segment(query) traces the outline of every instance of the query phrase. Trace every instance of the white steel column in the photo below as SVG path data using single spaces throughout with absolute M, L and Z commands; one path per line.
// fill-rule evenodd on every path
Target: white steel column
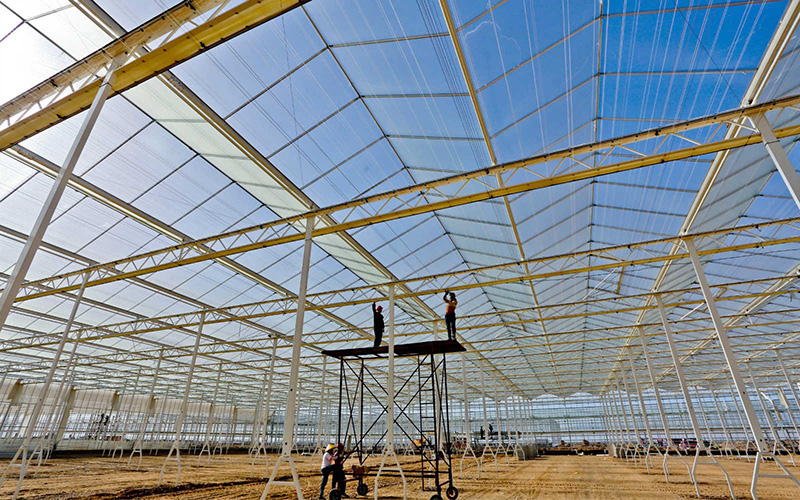
M 326 377 L 328 356 L 323 356 L 323 364 L 321 381 L 319 413 L 317 435 L 317 443 L 314 452 L 310 454 L 310 459 L 309 466 L 313 465 L 313 460 L 325 451 L 325 444 L 322 439 L 323 433 L 322 429 L 323 425 L 323 416 L 326 405 L 326 397 L 327 393 L 326 388 Z
M 618 458 L 619 456 L 619 451 L 622 442 L 621 435 L 621 431 L 618 427 L 617 422 L 612 417 L 612 412 L 609 399 L 610 395 L 607 391 L 605 394 L 601 395 L 601 404 L 606 421 L 610 436 L 610 441 L 614 446 L 614 456 Z
M 254 414 L 250 445 L 248 451 L 249 458 L 255 451 L 257 447 L 261 432 L 261 425 L 263 421 L 262 414 L 263 410 L 264 396 L 268 374 L 264 373 L 263 381 L 259 390 L 259 394 L 256 408 Z
M 484 440 L 484 445 L 480 459 L 480 463 L 482 468 L 484 456 L 488 454 L 494 457 L 495 471 L 497 471 L 497 457 L 495 451 L 491 448 L 487 414 L 486 401 L 485 380 L 483 362 L 483 358 L 479 358 L 481 397 L 483 414 Z
M 709 448 L 710 450 L 712 447 L 712 445 L 716 444 L 713 435 L 713 433 L 708 422 L 706 412 L 703 407 L 702 396 L 696 385 L 694 388 L 698 404 L 700 407 L 700 414 L 703 420 L 705 428 L 708 434 Z
M 216 403 L 218 395 L 219 385 L 222 372 L 222 363 L 219 363 L 215 385 L 213 398 L 210 405 L 206 425 L 204 441 L 198 456 L 198 463 L 199 465 L 204 452 L 208 455 L 207 460 L 207 465 L 210 465 L 210 462 L 213 450 L 210 442 L 211 438 L 211 431 L 214 419 L 214 413 L 216 409 Z
M 163 356 L 163 348 L 159 350 L 159 355 L 155 369 L 152 382 L 149 393 L 147 410 L 146 411 L 135 443 L 126 467 L 130 468 L 131 462 L 134 455 L 138 453 L 139 457 L 136 470 L 138 470 L 141 464 L 142 456 L 142 443 L 149 419 L 152 413 L 155 409 L 154 393 Z
M 660 395 L 657 383 L 657 379 L 655 375 L 649 353 L 648 343 L 642 327 L 637 328 L 639 334 L 648 371 L 663 427 L 667 443 L 665 447 L 662 464 L 662 468 L 665 475 L 666 482 L 669 483 L 669 474 L 668 463 L 669 449 L 673 448 L 686 467 L 690 477 L 693 477 L 690 466 L 673 442 L 669 428 L 667 416 Z
M 698 498 L 700 498 L 700 494 L 698 485 L 696 481 L 696 473 L 698 465 L 705 464 L 717 466 L 723 474 L 726 480 L 732 500 L 736 500 L 728 473 L 724 468 L 705 446 L 702 434 L 686 380 L 674 340 L 662 299 L 661 295 L 655 295 L 655 299 L 669 348 L 676 374 L 686 405 L 687 411 L 696 440 L 696 451 L 691 471 L 692 478 Z M 700 454 L 705 451 L 709 460 L 708 462 L 700 462 Z
M 307 286 L 312 245 L 312 236 L 315 219 L 313 215 L 306 220 L 304 246 L 301 273 L 297 302 L 297 306 L 295 330 L 293 340 L 291 366 L 283 433 L 281 454 L 278 458 L 265 488 L 261 496 L 261 500 L 266 500 L 270 488 L 273 484 L 277 485 L 294 486 L 298 500 L 303 500 L 303 495 L 296 468 L 291 452 L 294 439 L 293 433 L 298 381 L 303 328 Z M 280 464 L 284 461 L 288 462 L 292 476 L 292 481 L 275 481 Z
M 174 440 L 160 471 L 158 485 L 162 484 L 164 474 L 168 463 L 174 452 L 178 467 L 175 484 L 177 486 L 179 482 L 181 470 L 180 443 L 182 435 L 183 424 L 187 413 L 189 396 L 197 357 L 205 319 L 205 312 L 201 312 L 200 319 L 196 335 L 195 343 L 191 360 L 182 402 L 180 414 L 175 424 L 175 435 Z
M 730 448 L 732 444 L 734 448 L 737 452 L 737 455 L 739 455 L 739 450 L 735 445 L 735 441 L 734 441 L 725 421 L 724 415 L 720 408 L 718 399 L 715 392 L 712 390 L 711 392 L 713 401 L 726 439 L 724 444 L 723 451 L 729 456 L 731 456 Z
M 638 460 L 641 453 L 639 448 L 641 444 L 641 436 L 639 427 L 636 418 L 632 399 L 630 393 L 629 387 L 627 383 L 627 378 L 625 374 L 624 368 L 620 370 L 620 372 L 627 399 L 632 421 L 633 427 L 635 433 L 634 448 L 634 454 L 635 462 L 638 466 Z M 645 462 L 645 464 L 649 473 L 649 465 Z M 643 456 L 643 460 L 646 461 Z
M 692 240 L 687 238 L 684 242 L 688 251 L 700 287 L 717 334 L 718 339 L 730 371 L 749 424 L 755 440 L 758 452 L 755 462 L 754 471 L 751 484 L 751 496 L 756 500 L 757 496 L 756 491 L 760 465 L 762 457 L 768 456 L 772 457 L 774 461 L 784 472 L 786 477 L 790 479 L 800 488 L 800 483 L 795 477 L 769 449 L 764 438 L 762 429 L 747 391 L 740 369 L 718 310 L 715 299 L 711 291 L 696 249 Z
M 15 299 L 60 200 L 97 119 L 110 92 L 116 76 L 116 70 L 123 61 L 120 56 L 109 63 L 107 72 L 89 109 L 67 156 L 64 164 L 54 182 L 15 266 L 8 279 L 5 287 L 0 298 L 0 330 L 4 326 Z
M 480 479 L 481 469 L 481 463 L 476 454 L 472 446 L 471 437 L 471 431 L 469 411 L 469 404 L 467 386 L 468 385 L 466 373 L 466 353 L 462 353 L 461 360 L 462 384 L 465 413 L 464 417 L 465 421 L 466 435 L 466 443 L 464 452 L 462 455 L 460 463 L 460 473 L 459 477 L 463 477 L 463 466 L 464 460 L 469 453 L 476 462 L 477 472 L 477 478 Z
M 508 391 L 507 386 L 503 383 L 503 389 L 504 403 L 506 419 L 506 430 L 508 442 L 507 446 L 507 450 L 511 450 L 518 459 L 519 457 L 517 454 L 516 444 L 512 447 L 511 441 L 512 437 L 511 426 L 511 413 L 509 408 L 509 404 Z
M 606 402 L 606 395 L 602 393 L 598 396 L 600 407 L 600 414 L 601 418 L 604 422 L 606 429 L 606 442 L 610 457 L 616 455 L 616 450 L 612 453 L 610 446 L 615 446 L 615 434 L 616 432 L 612 422 L 609 418 Z
M 53 358 L 51 366 L 32 412 L 23 443 L 7 466 L 0 480 L 1 487 L 11 467 L 20 466 L 20 474 L 16 489 L 13 495 L 13 499 L 17 498 L 25 477 L 31 458 L 28 453 L 28 449 L 31 443 L 39 418 L 60 359 L 62 354 L 85 290 L 86 285 L 89 280 L 91 272 L 87 272 L 83 276 L 82 284 L 76 297 L 70 314 Z M 20 464 L 15 463 L 20 458 Z
M 56 405 L 64 410 L 59 412 L 62 418 L 57 419 L 56 425 L 60 425 L 61 421 L 68 417 L 68 402 L 69 396 L 72 392 L 75 373 L 76 355 L 77 348 L 80 343 L 81 331 L 78 331 L 75 338 L 62 379 L 59 385 L 53 405 L 53 410 L 48 419 L 46 430 L 45 434 L 39 439 L 40 457 L 42 451 L 46 451 L 48 459 L 51 451 L 59 439 L 57 431 L 52 443 L 48 443 L 46 450 L 42 449 L 44 444 L 42 440 L 49 434 L 50 424 L 50 420 L 56 411 Z
M 800 407 L 800 397 L 798 397 L 797 389 L 793 384 L 788 372 L 783 362 L 782 356 L 777 347 L 774 351 L 782 372 L 791 392 L 793 398 L 799 409 Z M 800 431 L 798 431 L 797 423 L 790 407 L 787 406 L 787 411 L 789 414 L 790 419 L 795 431 L 798 445 L 800 445 Z
M 503 444 L 502 431 L 502 417 L 500 411 L 497 384 L 497 374 L 493 372 L 492 375 L 492 385 L 494 398 L 495 416 L 497 424 L 498 445 L 495 453 L 499 455 L 501 449 L 502 449 L 506 460 L 506 465 L 510 464 L 507 447 Z
M 267 391 L 264 403 L 264 417 L 261 438 L 259 443 L 255 450 L 251 455 L 251 474 L 255 476 L 255 461 L 261 456 L 262 452 L 265 460 L 265 477 L 269 476 L 268 465 L 269 461 L 267 451 L 267 439 L 268 427 L 270 416 L 270 405 L 274 379 L 274 373 L 277 345 L 277 337 L 273 337 L 273 342 L 271 354 L 268 378 Z
M 623 432 L 621 436 L 623 440 L 622 442 L 625 446 L 625 458 L 628 459 L 628 453 L 631 443 L 630 426 L 627 419 L 627 414 L 625 411 L 621 396 L 621 391 L 618 383 L 618 379 L 615 377 L 613 384 L 614 384 L 614 390 L 612 395 L 613 405 L 613 413 L 617 416 L 620 428 Z
M 774 426 L 767 406 L 755 380 L 750 362 L 748 361 L 746 364 L 751 382 L 756 393 L 766 421 L 773 437 L 773 445 L 772 452 L 777 453 L 778 446 L 787 453 L 792 464 L 796 466 L 792 454 L 784 446 L 780 438 L 777 430 Z
M 649 474 L 650 470 L 651 451 L 655 448 L 657 454 L 661 456 L 661 453 L 654 441 L 648 415 L 641 389 L 633 360 L 631 349 L 629 347 L 628 352 L 628 357 L 635 389 L 641 410 L 642 418 L 644 422 L 648 440 L 648 444 L 644 459 Z
M 512 393 L 512 401 L 511 405 L 514 423 L 515 446 L 514 444 L 515 455 L 517 452 L 521 453 L 522 459 L 525 460 L 526 456 L 523 448 L 520 443 L 520 434 L 519 430 L 520 424 L 517 413 L 516 396 Z M 521 407 L 520 412 L 521 414 Z
M 800 178 L 791 163 L 785 150 L 776 137 L 772 128 L 764 114 L 759 114 L 754 116 L 749 117 L 751 121 L 760 134 L 766 149 L 797 207 L 800 208 Z
M 748 430 L 744 418 L 742 417 L 735 391 L 734 390 L 732 384 L 728 380 L 728 387 L 731 397 L 732 403 L 736 412 L 742 431 L 746 441 L 745 448 L 745 456 L 748 462 L 750 461 L 749 451 L 751 442 L 750 439 L 752 435 Z
M 122 429 L 120 435 L 119 445 L 112 451 L 111 458 L 114 459 L 117 449 L 120 453 L 120 461 L 124 459 L 124 451 L 126 439 L 125 438 L 127 428 L 134 405 L 136 393 L 138 389 L 141 372 L 141 367 L 137 372 L 133 390 L 130 396 L 130 400 L 124 420 L 122 424 Z
M 388 363 L 387 386 L 386 434 L 386 440 L 381 459 L 380 466 L 376 474 L 374 484 L 374 499 L 378 500 L 378 483 L 380 475 L 383 470 L 387 457 L 393 457 L 401 477 L 403 486 L 403 499 L 405 500 L 407 495 L 407 488 L 406 479 L 394 447 L 394 432 L 395 420 L 394 416 L 395 398 L 394 370 L 395 366 L 395 289 L 394 284 L 390 284 L 388 292 L 389 307 L 388 318 Z

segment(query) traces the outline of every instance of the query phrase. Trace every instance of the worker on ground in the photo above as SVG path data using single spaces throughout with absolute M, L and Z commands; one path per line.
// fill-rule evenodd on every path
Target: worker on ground
M 455 311 L 458 303 L 455 296 L 455 293 L 446 290 L 443 297 L 444 301 L 447 305 L 445 317 L 445 322 L 448 335 L 448 340 L 456 340 L 456 328 L 455 324 L 456 318 Z
M 321 465 L 322 481 L 320 486 L 319 499 L 321 500 L 325 500 L 325 488 L 327 484 L 329 476 L 334 472 L 334 481 L 332 484 L 332 489 L 336 483 L 337 476 L 335 472 L 337 466 L 335 462 L 337 454 L 337 447 L 330 443 L 326 448 L 323 456 Z
M 348 498 L 349 496 L 346 492 L 346 479 L 344 471 L 343 463 L 349 455 L 345 451 L 343 443 L 338 443 L 336 454 L 334 458 L 334 463 L 332 489 L 337 486 L 342 498 Z
M 381 341 L 384 330 L 384 320 L 382 312 L 382 306 L 378 305 L 378 307 L 373 301 L 372 305 L 373 317 L 374 341 L 374 348 L 378 348 L 381 344 Z

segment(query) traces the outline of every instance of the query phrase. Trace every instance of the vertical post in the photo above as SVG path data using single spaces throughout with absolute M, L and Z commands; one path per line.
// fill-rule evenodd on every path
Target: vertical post
M 744 419 L 741 414 L 741 413 L 735 392 L 732 385 L 728 381 L 728 389 L 730 393 L 731 397 L 732 404 L 736 412 L 742 431 L 744 437 L 746 442 L 745 447 L 745 457 L 749 463 L 750 437 L 753 435 L 749 433 Z
M 323 356 L 323 364 L 320 391 L 320 399 L 316 447 L 315 452 L 311 454 L 309 465 L 312 465 L 315 457 L 320 455 L 325 449 L 325 444 L 322 437 L 323 435 L 323 416 L 326 406 L 326 384 L 327 362 L 328 356 Z
M 51 220 L 74 169 L 106 100 L 111 91 L 116 75 L 116 70 L 123 61 L 120 56 L 110 63 L 103 81 L 98 90 L 66 158 L 64 165 L 59 172 L 54 182 L 35 223 L 27 239 L 24 247 L 0 297 L 0 329 L 4 326 L 14 301 Z
M 724 452 L 730 456 L 730 447 L 733 443 L 738 455 L 738 448 L 735 447 L 734 441 L 728 428 L 722 411 L 721 411 L 716 393 L 712 389 L 711 391 L 712 397 L 718 417 L 720 420 L 723 431 L 726 439 L 725 438 L 724 449 L 723 447 Z
M 516 396 L 512 393 L 512 404 L 511 406 L 513 414 L 514 425 L 515 445 L 514 447 L 515 453 L 520 452 L 523 460 L 526 458 L 524 450 L 521 445 L 519 428 L 520 424 L 518 417 L 517 410 Z
M 273 343 L 270 361 L 269 376 L 267 392 L 264 404 L 264 424 L 262 430 L 262 434 L 261 445 L 264 450 L 265 457 L 266 459 L 266 447 L 268 426 L 270 415 L 270 409 L 271 397 L 273 389 L 274 375 L 274 371 L 277 347 L 277 337 L 273 337 Z M 267 460 L 267 469 L 268 467 L 268 458 Z
M 669 483 L 669 472 L 668 465 L 669 447 L 673 448 L 684 463 L 691 478 L 692 476 L 691 469 L 688 463 L 683 457 L 679 450 L 674 444 L 669 428 L 667 416 L 659 391 L 656 378 L 649 353 L 648 343 L 642 327 L 637 328 L 639 334 L 644 356 L 654 393 L 654 395 L 658 408 L 667 443 L 665 447 L 662 463 L 662 468 L 664 472 L 666 482 Z
M 755 439 L 757 448 L 762 455 L 769 454 L 768 447 L 764 438 L 762 429 L 756 415 L 754 407 L 747 391 L 739 366 L 732 348 L 725 328 L 716 306 L 716 302 L 712 294 L 693 242 L 690 238 L 684 241 L 687 248 L 694 270 L 699 283 L 721 347 L 738 394 L 740 398 L 752 433 Z
M 75 338 L 62 379 L 57 390 L 52 412 L 48 420 L 46 428 L 46 434 L 49 434 L 50 423 L 50 419 L 57 411 L 57 405 L 59 401 L 64 401 L 60 405 L 62 409 L 61 413 L 62 417 L 57 422 L 64 420 L 66 425 L 66 421 L 69 411 L 67 401 L 71 393 L 75 374 L 76 354 L 77 348 L 80 343 L 81 332 L 78 331 Z M 57 431 L 53 441 L 48 447 L 48 459 L 50 450 L 52 450 L 60 439 L 59 433 Z M 38 446 L 42 446 L 41 438 Z M 66 386 L 66 392 L 62 391 Z
M 266 486 L 261 496 L 261 500 L 265 500 L 272 484 L 294 485 L 298 500 L 304 500 L 294 461 L 291 455 L 293 439 L 294 415 L 296 406 L 300 359 L 308 278 L 311 252 L 312 248 L 312 238 L 315 218 L 312 214 L 306 221 L 304 245 L 301 272 L 297 302 L 296 320 L 293 341 L 290 374 L 282 442 L 281 454 L 277 460 Z M 275 481 L 277 472 L 282 461 L 287 461 L 290 467 L 293 481 L 289 483 Z
M 263 411 L 264 393 L 266 386 L 268 375 L 265 373 L 260 389 L 256 407 L 253 418 L 250 446 L 248 451 L 248 455 L 251 456 L 256 450 L 258 446 L 258 442 L 261 432 L 261 424 L 263 420 L 261 417 Z
M 488 425 L 486 402 L 485 379 L 484 374 L 483 359 L 479 358 L 481 397 L 483 414 L 484 432 L 484 445 L 480 459 L 481 468 L 482 466 L 484 456 L 488 453 L 494 457 L 495 471 L 497 471 L 497 459 L 496 454 L 490 445 L 490 437 Z
M 626 446 L 626 460 L 627 458 L 627 449 L 631 443 L 630 425 L 627 419 L 627 414 L 622 403 L 621 391 L 618 382 L 618 380 L 615 376 L 614 383 L 614 390 L 612 394 L 612 398 L 614 414 L 617 416 L 622 434 L 622 439 Z
M 696 479 L 696 474 L 697 466 L 701 464 L 699 458 L 702 452 L 706 451 L 709 460 L 709 464 L 717 466 L 723 474 L 728 485 L 732 499 L 735 500 L 735 497 L 729 476 L 723 467 L 706 448 L 702 434 L 686 380 L 672 334 L 662 299 L 661 295 L 655 295 L 655 299 L 673 362 L 676 375 L 678 379 L 685 402 L 696 442 L 696 451 L 692 467 L 692 478 L 698 498 L 700 498 L 699 488 Z
M 1 487 L 10 469 L 21 456 L 20 477 L 13 498 L 17 498 L 25 477 L 30 460 L 28 452 L 38 421 L 60 359 L 62 354 L 85 290 L 86 285 L 89 279 L 90 273 L 84 273 L 83 281 L 62 334 L 39 397 L 36 402 L 27 427 L 23 443 L 7 466 L 0 480 Z
M 611 445 L 612 443 L 617 449 L 621 443 L 620 434 L 617 427 L 617 423 L 611 417 L 612 412 L 609 400 L 610 395 L 607 391 L 604 395 L 601 395 L 600 400 L 602 407 L 603 413 L 607 422 L 607 425 L 609 429 L 610 439 Z M 617 451 L 615 450 L 614 456 L 618 457 Z
M 174 452 L 178 467 L 175 485 L 177 486 L 179 482 L 181 470 L 180 443 L 182 435 L 183 425 L 187 413 L 189 396 L 198 353 L 200 340 L 205 320 L 205 311 L 200 313 L 200 321 L 197 330 L 195 342 L 184 392 L 179 416 L 175 424 L 175 435 L 173 443 L 163 464 L 159 476 L 158 486 L 162 484 L 164 474 L 167 465 Z
M 628 349 L 628 356 L 631 372 L 641 411 L 642 419 L 644 422 L 648 440 L 647 450 L 645 454 L 645 463 L 647 464 L 648 472 L 649 474 L 649 463 L 648 461 L 651 450 L 655 447 L 657 453 L 660 455 L 660 451 L 655 444 L 652 433 L 652 429 L 650 425 L 649 418 L 636 371 L 636 368 L 634 364 L 631 349 Z
M 208 456 L 207 460 L 207 464 L 210 464 L 210 460 L 212 455 L 213 450 L 210 443 L 211 437 L 211 429 L 213 425 L 214 414 L 216 410 L 216 404 L 218 393 L 220 380 L 222 372 L 222 363 L 219 363 L 215 385 L 213 398 L 210 405 L 206 423 L 204 441 L 199 454 L 198 455 L 198 464 L 200 463 L 203 453 L 206 452 Z
M 132 451 L 128 461 L 127 467 L 129 468 L 134 454 L 138 453 L 139 459 L 137 466 L 137 471 L 141 464 L 142 454 L 142 443 L 149 419 L 152 413 L 155 409 L 154 393 L 163 356 L 163 347 L 159 351 L 159 356 L 156 364 L 147 402 L 148 405 L 136 440 Z
M 797 389 L 794 385 L 784 364 L 782 356 L 776 347 L 774 351 L 782 372 L 786 380 L 793 398 L 799 409 L 800 407 L 800 397 L 798 397 Z M 790 420 L 794 428 L 799 445 L 800 443 L 800 432 L 799 430 L 791 409 L 787 404 L 787 411 L 790 417 Z
M 782 463 L 769 449 L 765 440 L 762 429 L 742 376 L 739 366 L 717 307 L 694 244 L 691 239 L 686 239 L 684 243 L 689 253 L 690 259 L 703 295 L 716 332 L 718 340 L 732 376 L 734 384 L 740 399 L 758 450 L 751 485 L 751 494 L 755 500 L 757 496 L 756 490 L 761 459 L 765 456 L 771 456 L 776 464 L 784 471 L 786 477 L 790 479 L 800 488 L 800 483 L 785 467 Z
M 792 454 L 784 446 L 774 425 L 767 406 L 763 396 L 757 385 L 749 360 L 746 364 L 751 382 L 756 393 L 765 418 L 773 438 L 773 453 L 777 453 L 778 446 L 779 447 L 786 451 L 790 461 L 796 466 Z
M 463 462 L 469 453 L 476 462 L 477 473 L 477 477 L 480 478 L 481 470 L 481 464 L 473 448 L 471 438 L 471 427 L 469 411 L 469 404 L 467 387 L 466 364 L 466 353 L 462 353 L 461 358 L 462 383 L 464 406 L 465 440 L 466 438 L 465 448 L 460 461 L 460 477 L 463 477 Z
M 112 451 L 112 459 L 114 458 L 117 450 L 120 452 L 120 460 L 124 459 L 125 436 L 130 418 L 130 415 L 133 410 L 136 393 L 138 389 L 139 381 L 141 374 L 141 369 L 138 369 L 133 390 L 130 395 L 130 400 L 123 423 L 118 446 Z
M 387 457 L 393 457 L 401 477 L 403 486 L 403 497 L 405 500 L 407 493 L 407 485 L 405 476 L 394 446 L 395 408 L 395 284 L 389 284 L 388 291 L 389 306 L 388 317 L 388 357 L 387 390 L 386 431 L 386 441 L 382 455 L 380 466 L 376 474 L 374 485 L 374 499 L 378 500 L 378 483 L 380 475 L 385 465 Z
M 627 378 L 624 369 L 621 369 L 620 371 L 624 389 L 628 403 L 629 410 L 631 414 L 631 418 L 635 436 L 634 442 L 636 447 L 636 451 L 638 452 L 638 448 L 640 444 L 640 431 L 636 419 L 632 399 L 630 395 L 630 391 L 627 382 Z
M 497 386 L 497 374 L 493 372 L 492 375 L 492 380 L 493 396 L 495 412 L 495 419 L 497 423 L 498 444 L 496 453 L 499 454 L 499 450 L 502 448 L 506 461 L 507 466 L 510 463 L 507 448 L 503 443 L 502 428 L 502 417 L 499 402 L 499 398 Z

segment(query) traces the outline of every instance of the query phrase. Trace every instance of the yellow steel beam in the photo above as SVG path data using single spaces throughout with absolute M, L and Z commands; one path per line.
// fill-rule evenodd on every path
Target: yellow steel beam
M 85 79 L 95 77 L 116 57 L 126 54 L 133 56 L 136 50 L 153 41 L 178 29 L 192 19 L 223 3 L 225 0 L 194 0 L 181 2 L 134 29 L 126 33 L 92 53 L 7 102 L 0 109 L 0 123 L 34 106 L 41 106 L 43 102 L 52 96 L 73 90 Z
M 304 236 L 294 230 L 292 224 L 311 215 L 320 216 L 342 211 L 353 214 L 359 206 L 393 198 L 399 193 L 413 193 L 423 189 L 429 189 L 479 176 L 497 173 L 491 168 L 482 171 L 444 179 L 308 212 L 268 223 L 193 241 L 25 284 L 16 300 L 21 301 L 77 289 L 80 285 L 78 278 L 88 271 L 96 271 L 96 276 L 87 281 L 87 286 L 94 286 L 186 265 L 277 245 L 298 241 Z M 541 179 L 453 197 L 442 201 L 418 205 L 330 225 L 323 225 L 313 230 L 313 238 L 365 226 L 511 195 L 669 162 L 760 143 L 761 139 L 759 133 L 658 154 Z M 495 167 L 501 169 L 523 168 L 558 155 L 553 153 Z M 774 130 L 778 138 L 800 135 L 800 124 Z M 215 245 L 218 250 L 203 251 L 201 245 Z M 800 102 L 800 96 L 782 101 L 781 106 L 789 102 Z M 130 271 L 118 271 L 119 266 L 127 266 Z M 766 107 L 776 106 L 776 103 L 766 103 Z
M 646 258 L 619 260 L 610 258 L 608 263 L 589 265 L 581 265 L 559 270 L 529 273 L 527 264 L 540 264 L 542 269 L 553 268 L 557 262 L 579 262 L 579 257 L 611 255 L 616 250 L 630 251 L 654 246 L 661 250 L 678 242 L 681 238 L 673 237 L 561 255 L 452 272 L 441 275 L 446 281 L 433 281 L 431 276 L 412 278 L 396 282 L 408 287 L 412 287 L 417 291 L 400 294 L 399 298 L 417 297 L 437 293 L 444 287 L 455 290 L 501 285 L 631 266 L 678 260 L 688 256 L 684 253 L 665 253 Z M 246 320 L 295 312 L 294 298 L 282 298 L 260 302 L 194 311 L 184 313 L 96 326 L 81 331 L 103 331 L 110 335 L 126 336 L 132 334 L 196 326 L 199 322 L 199 315 L 204 312 L 206 324 Z M 375 299 L 368 294 L 372 290 L 389 284 L 358 286 L 350 289 L 310 294 L 308 309 L 317 310 L 369 303 Z M 704 238 L 713 239 L 720 235 L 737 235 L 734 240 L 748 234 L 755 229 L 772 227 L 793 228 L 800 222 L 800 218 L 796 218 L 751 225 L 719 229 L 689 236 L 697 240 Z M 703 256 L 795 243 L 800 243 L 800 235 L 766 240 L 752 240 L 746 243 L 732 244 L 702 249 L 698 253 Z M 581 301 L 574 303 L 539 306 L 529 309 L 545 310 L 550 319 L 557 319 L 553 312 L 582 304 L 594 304 L 594 301 Z M 510 268 L 522 268 L 522 272 L 514 274 L 507 278 L 492 278 L 491 275 Z M 770 290 L 746 296 L 759 297 L 788 293 L 788 290 Z M 782 279 L 781 277 L 720 285 L 730 287 Z M 463 277 L 474 278 L 481 277 L 475 281 L 458 283 L 447 279 Z M 664 290 L 663 294 L 685 293 L 692 290 L 688 288 L 677 290 Z M 647 293 L 629 297 L 617 297 L 622 301 L 651 296 Z M 562 319 L 584 316 L 588 313 L 557 316 Z M 626 311 L 647 310 L 646 306 L 629 307 Z M 607 314 L 611 312 L 600 311 L 592 314 Z
M 164 44 L 157 49 L 129 62 L 116 70 L 116 79 L 112 88 L 112 95 L 125 91 L 211 48 L 297 7 L 310 0 L 248 0 L 242 4 L 234 7 L 191 30 Z M 0 132 L 0 151 L 56 124 L 88 108 L 97 92 L 102 80 L 96 80 L 46 105 L 40 110 L 22 118 L 11 124 Z M 18 104 L 8 109 L 17 109 L 43 92 L 34 88 L 29 100 L 20 99 Z M 114 45 L 115 50 L 121 50 L 122 45 Z M 62 83 L 68 82 L 70 77 L 65 77 Z M 188 7 L 192 6 L 190 1 Z
M 130 322 L 83 328 L 79 330 L 82 334 L 81 342 L 92 342 L 132 336 L 175 328 L 167 322 L 171 317 L 155 318 L 152 323 Z M 655 307 L 647 304 L 640 306 L 631 306 L 614 309 L 547 316 L 551 321 L 582 317 L 603 316 L 649 309 Z M 42 341 L 38 338 L 30 337 L 25 339 L 17 339 L 0 343 L 0 352 L 8 352 L 37 347 L 44 347 L 57 344 L 56 340 Z M 718 302 L 744 300 L 758 297 L 784 295 L 794 292 L 792 290 L 771 291 L 730 295 L 718 298 Z M 485 324 L 467 325 L 458 328 L 463 331 L 529 323 L 539 321 L 535 318 Z M 259 346 L 248 346 L 246 342 L 241 345 L 233 344 L 231 349 L 224 352 L 238 352 L 242 351 L 259 352 Z M 344 338 L 342 339 L 317 342 L 303 342 L 307 347 L 344 342 L 351 342 L 358 339 Z M 704 303 L 702 299 L 666 303 L 666 307 L 687 306 Z M 294 309 L 290 310 L 249 315 L 247 319 L 291 313 Z M 229 322 L 238 319 L 228 316 L 206 319 L 207 324 Z M 590 341 L 587 339 L 579 339 L 558 342 L 552 345 Z M 425 334 L 426 332 L 398 334 L 398 338 Z M 193 327 L 196 323 L 189 322 L 180 324 L 181 328 Z M 521 336 L 506 340 L 520 340 L 526 338 L 539 338 L 535 336 Z M 609 340 L 628 337 L 618 336 L 591 340 Z M 195 315 L 175 315 L 175 317 L 188 316 L 193 319 Z M 680 291 L 668 291 L 664 294 L 680 293 Z M 553 337 L 566 334 L 554 332 Z M 501 311 L 486 315 L 505 314 Z M 784 324 L 783 322 L 772 322 L 771 325 Z M 483 341 L 477 340 L 470 343 L 479 344 Z M 724 288 L 732 284 L 718 285 Z M 726 317 L 738 317 L 741 315 L 731 315 Z M 259 342 L 269 342 L 267 338 Z M 138 325 L 149 325 L 145 327 L 138 327 Z M 219 345 L 216 341 L 211 345 Z M 202 352 L 208 355 L 208 350 Z M 573 336 L 575 331 L 568 334 Z M 217 354 L 219 350 L 212 353 Z

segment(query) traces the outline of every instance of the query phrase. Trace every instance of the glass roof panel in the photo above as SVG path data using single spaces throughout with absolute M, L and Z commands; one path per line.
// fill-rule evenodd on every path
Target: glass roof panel
M 541 1 L 531 4 L 522 0 L 511 0 L 502 4 L 472 25 L 460 31 L 460 36 L 470 67 L 476 87 L 480 87 L 561 40 L 578 28 L 585 25 L 598 15 L 599 4 L 591 0 L 581 0 L 562 3 L 559 8 L 550 2 Z M 556 84 L 562 80 L 555 76 L 536 82 Z M 574 41 L 570 38 L 566 42 L 568 52 L 572 50 L 569 46 Z M 570 65 L 561 57 L 559 65 Z M 596 57 L 596 50 L 588 50 L 592 55 Z M 549 70 L 559 70 L 556 65 Z
M 71 59 L 63 52 L 25 23 L 0 40 L 0 60 L 6 68 L 14 68 L 12 77 L 6 76 L 0 80 L 0 102 L 6 102 L 72 63 Z
M 59 47 L 75 58 L 82 58 L 92 53 L 108 43 L 108 35 L 73 5 L 68 8 L 56 11 L 44 16 L 31 20 L 30 24 L 46 37 L 52 40 L 57 36 Z
M 269 22 L 255 28 L 180 65 L 173 70 L 175 75 L 188 85 L 209 105 L 224 118 L 280 80 L 291 70 L 297 68 L 324 48 L 316 33 L 301 9 L 296 9 L 280 17 L 280 22 Z
M 409 2 L 401 0 L 390 0 L 383 2 L 365 2 L 354 5 L 350 0 L 334 0 L 323 2 L 313 2 L 305 9 L 317 25 L 329 44 L 351 43 L 403 37 L 413 37 L 446 31 L 446 27 L 438 5 L 434 2 Z
M 431 39 L 416 39 L 400 42 L 388 42 L 377 44 L 334 48 L 333 50 L 356 88 L 364 95 L 402 94 L 414 94 L 463 93 L 467 91 L 463 79 L 448 78 L 443 69 L 439 54 Z M 450 43 L 444 55 L 450 63 L 457 61 Z
M 351 101 L 356 97 L 350 85 L 327 52 L 313 59 L 301 70 L 292 74 L 234 114 L 226 120 L 238 130 L 265 155 L 269 156 L 290 140 L 296 137 Z M 265 126 L 271 127 L 265 133 Z
M 200 156 L 193 158 L 154 186 L 135 201 L 133 205 L 167 224 L 172 224 L 184 216 L 201 202 L 208 199 L 225 187 L 231 181 L 222 174 Z

